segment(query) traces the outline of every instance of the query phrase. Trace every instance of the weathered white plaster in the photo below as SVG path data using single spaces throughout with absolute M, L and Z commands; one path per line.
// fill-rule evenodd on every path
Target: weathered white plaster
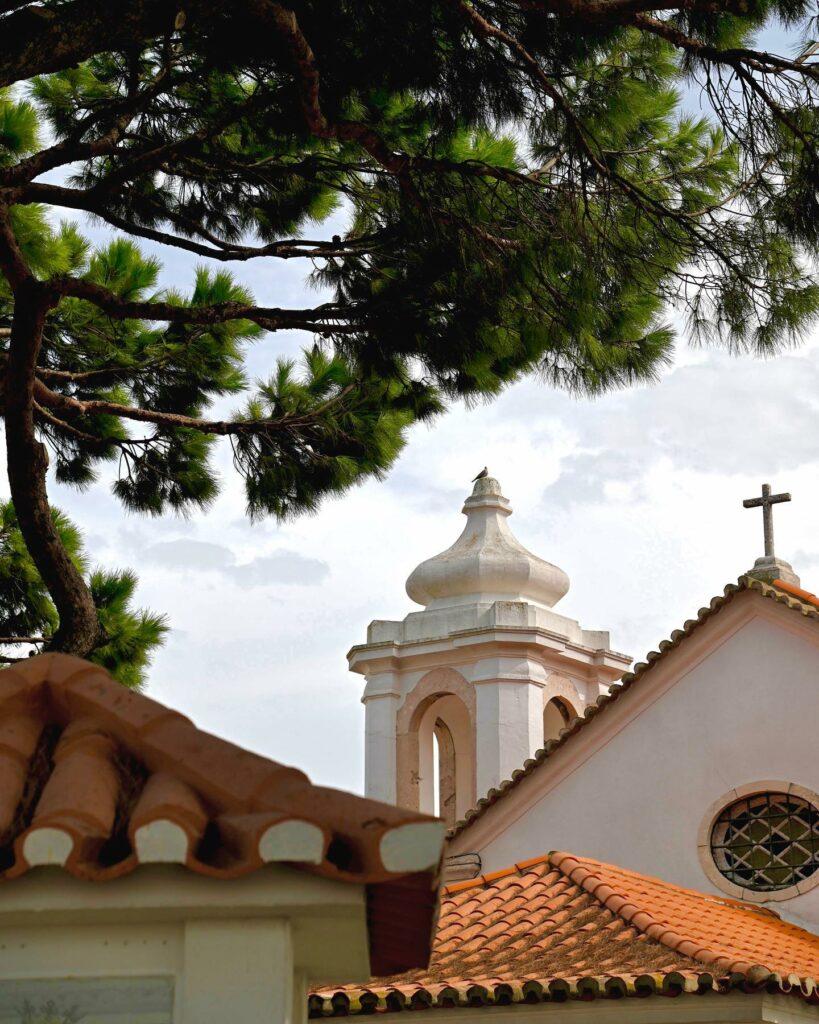
M 466 499 L 463 510 L 467 517 L 467 523 L 460 537 L 450 548 L 420 564 L 407 579 L 407 592 L 413 600 L 431 610 L 472 603 L 491 603 L 498 600 L 523 601 L 549 609 L 569 591 L 569 579 L 563 570 L 539 558 L 524 548 L 511 532 L 506 521 L 512 510 L 509 501 L 501 495 L 498 482 L 489 476 L 476 482 L 471 496 Z
M 30 831 L 23 843 L 23 856 L 29 865 L 34 866 L 61 865 L 65 864 L 73 848 L 73 840 L 70 834 L 61 829 L 51 828 L 41 828 Z
M 188 855 L 189 839 L 184 829 L 174 822 L 167 820 L 158 820 L 149 823 L 136 830 L 134 837 L 134 845 L 138 860 L 142 863 L 175 863 L 184 864 Z
M 819 793 L 819 761 L 815 756 L 819 667 L 819 624 L 751 591 L 742 592 L 634 684 L 631 690 L 609 706 L 450 844 L 449 854 L 479 853 L 483 871 L 492 871 L 557 848 L 589 856 L 705 892 L 726 892 L 704 869 L 700 857 L 705 816 L 716 813 L 720 799 L 780 780 Z M 787 900 L 768 899 L 745 890 L 731 890 L 731 895 L 769 904 L 777 913 L 819 930 L 819 887 L 806 887 Z
M 476 680 L 477 712 L 476 722 L 478 758 L 477 769 L 478 792 L 483 794 L 511 775 L 535 751 L 543 745 L 543 705 L 542 683 L 531 684 L 524 680 L 512 681 L 492 677 Z
M 4 887 L 0 907 L 0 987 L 4 981 L 69 977 L 81 979 L 169 978 L 174 990 L 173 1024 L 222 1024 L 232 1020 L 266 1024 L 304 1024 L 307 984 L 329 977 L 365 981 L 369 974 L 365 888 L 317 877 L 273 864 L 251 875 L 226 882 L 195 875 L 179 865 L 145 866 L 123 878 L 100 883 L 82 881 L 55 870 L 32 871 Z
M 272 825 L 262 835 L 259 842 L 259 854 L 265 862 L 292 861 L 317 864 L 322 862 L 324 852 L 325 838 L 321 829 L 315 825 L 305 821 L 291 820 Z
M 362 699 L 366 709 L 365 763 L 365 792 L 367 797 L 392 804 L 397 803 L 396 756 L 396 715 L 400 694 L 391 690 L 380 692 L 376 691 L 366 693 Z M 374 680 L 368 680 L 368 688 L 373 685 Z
M 562 696 L 579 713 L 629 667 L 630 658 L 610 650 L 608 633 L 583 629 L 579 623 L 555 612 L 553 606 L 568 591 L 569 577 L 562 570 L 527 551 L 510 532 L 507 520 L 512 510 L 497 481 L 490 477 L 479 481 L 462 509 L 468 520 L 461 536 L 448 550 L 422 563 L 406 582 L 409 595 L 426 606 L 398 621 L 375 621 L 369 626 L 366 644 L 353 648 L 348 656 L 351 670 L 366 675 L 363 699 L 366 709 L 365 771 L 367 795 L 431 813 L 435 806 L 432 730 L 439 718 L 451 733 L 456 747 L 456 817 L 461 817 L 484 795 L 536 752 L 544 743 L 544 709 L 551 696 Z
M 457 695 L 449 694 L 432 701 L 423 713 L 418 730 L 419 764 L 425 767 L 419 773 L 419 807 L 434 808 L 436 796 L 434 789 L 435 773 L 432 767 L 434 756 L 433 736 L 438 719 L 444 722 L 453 742 L 455 756 L 456 812 L 453 822 L 458 819 L 457 811 L 464 807 L 469 807 L 475 791 L 475 777 L 472 769 L 475 759 L 475 743 L 473 722 L 468 706 Z
M 444 833 L 444 825 L 440 822 L 407 823 L 385 833 L 380 842 L 380 856 L 382 863 L 387 870 L 395 873 L 422 871 L 436 866 L 440 857 Z
M 279 1024 L 293 1024 L 294 1006 L 305 1003 L 307 994 L 300 985 L 296 992 L 290 922 L 281 920 L 233 921 L 205 920 L 187 921 L 184 931 L 184 968 L 181 985 L 182 1019 L 200 1024 L 223 1024 L 227 1021 L 269 1022 Z

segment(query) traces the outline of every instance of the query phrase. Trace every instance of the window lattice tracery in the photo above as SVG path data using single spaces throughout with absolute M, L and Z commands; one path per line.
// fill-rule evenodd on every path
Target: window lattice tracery
M 742 887 L 758 891 L 774 891 L 790 887 L 807 878 L 819 869 L 819 810 L 811 803 L 794 795 L 772 792 L 763 792 L 736 801 L 722 811 L 713 826 L 711 834 L 711 851 L 717 868 L 730 881 Z

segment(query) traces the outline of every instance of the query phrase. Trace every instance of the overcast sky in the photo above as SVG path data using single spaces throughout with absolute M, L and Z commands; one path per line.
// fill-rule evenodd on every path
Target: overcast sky
M 315 781 L 359 791 L 363 790 L 363 678 L 347 672 L 345 652 L 364 639 L 372 618 L 401 618 L 414 607 L 404 591 L 405 579 L 418 562 L 450 545 L 462 529 L 461 505 L 475 473 L 486 463 L 515 509 L 510 524 L 524 545 L 568 572 L 572 588 L 557 608 L 589 628 L 610 630 L 613 647 L 639 660 L 763 554 L 761 513 L 742 509 L 742 498 L 758 495 L 762 481 L 793 493 L 793 503 L 775 509 L 777 553 L 792 562 L 807 588 L 819 587 L 819 541 L 814 520 L 819 501 L 819 337 L 798 350 L 768 362 L 691 349 L 681 343 L 675 364 L 658 385 L 579 402 L 530 379 L 510 389 L 494 404 L 471 410 L 456 408 L 430 428 L 415 428 L 406 452 L 384 483 L 371 482 L 341 499 L 326 503 L 319 515 L 279 527 L 273 520 L 251 525 L 245 515 L 241 481 L 233 474 L 227 446 L 219 452 L 224 491 L 211 511 L 190 518 L 154 520 L 126 514 L 110 494 L 110 476 L 82 495 L 51 483 L 51 499 L 83 526 L 93 559 L 108 566 L 132 566 L 140 575 L 139 603 L 168 614 L 173 632 L 152 667 L 148 694 L 190 715 L 197 724 L 261 753 L 306 770 Z M 286 305 L 313 301 L 294 262 L 246 265 L 239 273 L 262 303 Z M 254 345 L 250 373 L 262 377 L 277 353 L 297 351 L 304 338 L 278 335 Z M 187 256 L 163 249 L 164 283 L 185 289 L 192 281 L 193 267 Z

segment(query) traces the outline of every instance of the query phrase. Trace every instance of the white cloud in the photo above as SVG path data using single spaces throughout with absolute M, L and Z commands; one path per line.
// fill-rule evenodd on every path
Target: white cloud
M 168 569 L 174 568 L 201 571 L 224 569 L 232 565 L 235 560 L 233 553 L 222 544 L 185 538 L 161 541 L 146 548 L 142 553 L 142 561 Z
M 218 572 L 226 579 L 244 587 L 268 586 L 281 583 L 302 586 L 311 586 L 322 582 L 329 573 L 329 567 L 325 562 L 285 549 L 279 549 L 245 562 L 238 563 L 232 550 L 223 544 L 187 538 L 179 538 L 174 540 L 161 541 L 144 549 L 141 554 L 143 564 L 155 565 L 166 570 L 180 569 L 189 573 Z

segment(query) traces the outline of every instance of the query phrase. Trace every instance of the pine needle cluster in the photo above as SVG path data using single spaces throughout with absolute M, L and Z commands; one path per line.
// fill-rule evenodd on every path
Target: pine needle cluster
M 47 465 L 61 483 L 81 488 L 105 473 L 126 509 L 151 515 L 208 507 L 219 489 L 212 456 L 221 438 L 230 443 L 251 516 L 301 514 L 392 467 L 414 424 L 435 417 L 451 402 L 487 400 L 527 373 L 582 396 L 654 380 L 672 356 L 679 321 L 693 338 L 768 356 L 797 341 L 819 314 L 819 288 L 812 269 L 819 245 L 817 66 L 808 0 L 691 0 L 652 7 L 644 0 L 394 0 L 390 4 L 343 0 L 190 0 L 122 0 L 115 14 L 95 0 L 16 0 L 0 10 L 0 140 L 0 341 L 10 486 L 20 533 L 59 615 L 51 646 L 80 653 L 105 648 L 102 607 L 113 591 L 84 579 L 48 511 Z M 258 259 L 274 273 L 281 260 L 297 260 L 330 298 L 302 308 L 258 305 L 229 267 Z M 249 381 L 245 370 L 248 345 L 270 346 L 281 331 L 300 331 L 306 342 L 301 360 L 271 358 L 265 380 Z M 145 240 L 189 255 L 190 290 L 163 288 L 159 263 L 139 250 Z M 116 240 L 95 251 L 68 217 L 74 211 L 108 224 Z M 756 48 L 756 36 L 779 23 L 799 46 L 791 56 Z

